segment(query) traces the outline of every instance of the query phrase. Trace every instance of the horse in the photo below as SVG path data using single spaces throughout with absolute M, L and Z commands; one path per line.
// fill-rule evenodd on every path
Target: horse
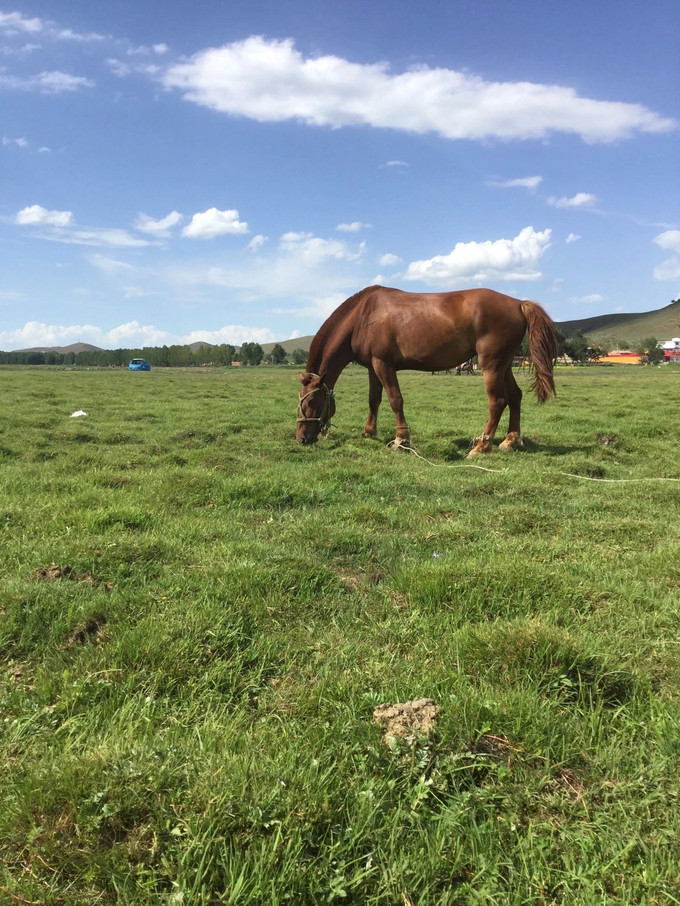
M 414 293 L 376 285 L 367 287 L 344 301 L 324 322 L 311 343 L 305 372 L 299 374 L 301 386 L 298 402 L 296 438 L 300 444 L 311 444 L 327 432 L 336 409 L 334 387 L 342 370 L 352 361 L 367 367 L 369 380 L 369 412 L 362 436 L 376 438 L 378 412 L 384 388 L 396 420 L 395 448 L 411 448 L 411 434 L 404 415 L 404 404 L 397 377 L 399 370 L 444 371 L 478 355 L 488 399 L 489 415 L 481 436 L 475 438 L 469 456 L 491 452 L 493 438 L 503 411 L 509 406 L 509 429 L 499 448 L 507 452 L 523 446 L 520 425 L 521 391 L 512 373 L 512 361 L 528 329 L 529 354 L 533 364 L 532 388 L 541 404 L 555 394 L 553 365 L 558 353 L 558 340 L 554 322 L 537 302 L 520 300 L 491 290 L 479 288 L 441 293 Z

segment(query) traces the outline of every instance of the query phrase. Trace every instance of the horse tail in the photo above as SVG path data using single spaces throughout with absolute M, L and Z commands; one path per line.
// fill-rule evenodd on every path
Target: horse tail
M 548 314 L 539 304 L 529 301 L 521 301 L 520 306 L 528 325 L 528 349 L 533 368 L 533 376 L 531 387 L 535 392 L 540 404 L 556 394 L 553 375 L 553 366 L 558 354 L 558 336 L 554 323 Z

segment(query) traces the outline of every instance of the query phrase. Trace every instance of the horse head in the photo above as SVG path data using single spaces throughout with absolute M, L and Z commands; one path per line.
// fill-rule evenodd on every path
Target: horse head
M 300 444 L 311 444 L 316 442 L 320 433 L 325 434 L 329 429 L 331 419 L 335 412 L 335 405 L 334 392 L 325 383 L 325 372 L 320 375 L 308 372 L 299 375 L 302 386 L 300 392 L 298 403 L 296 438 Z

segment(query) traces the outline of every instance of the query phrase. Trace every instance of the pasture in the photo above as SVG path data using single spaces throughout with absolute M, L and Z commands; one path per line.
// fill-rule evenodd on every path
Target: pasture
M 376 441 L 360 437 L 367 412 L 367 373 L 350 366 L 337 382 L 337 411 L 330 437 L 311 448 L 295 444 L 297 368 L 165 371 L 0 369 L 3 410 L 0 422 L 0 751 L 0 901 L 15 904 L 356 904 L 375 906 L 680 903 L 680 772 L 680 467 L 678 418 L 680 368 L 623 367 L 556 370 L 557 400 L 538 407 L 522 374 L 524 451 L 464 459 L 470 441 L 483 427 L 487 403 L 480 376 L 400 375 L 413 444 L 424 458 L 388 451 L 395 420 L 383 402 Z M 386 744 L 372 716 L 377 705 L 431 697 L 440 709 L 434 731 Z

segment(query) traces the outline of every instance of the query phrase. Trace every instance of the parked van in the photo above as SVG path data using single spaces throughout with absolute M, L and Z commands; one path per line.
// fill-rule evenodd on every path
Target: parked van
M 135 358 L 129 361 L 129 370 L 134 371 L 151 371 L 151 363 L 147 360 L 143 358 Z

